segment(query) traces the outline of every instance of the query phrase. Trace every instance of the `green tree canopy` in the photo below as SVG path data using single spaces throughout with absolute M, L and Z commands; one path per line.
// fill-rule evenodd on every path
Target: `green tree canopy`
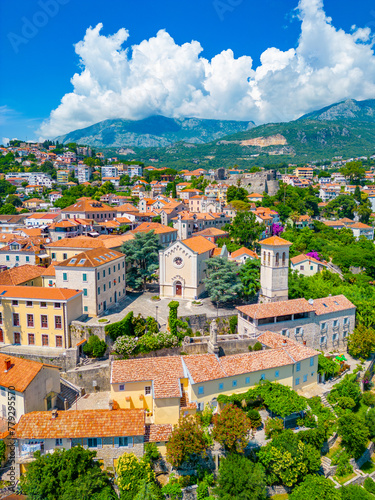
M 242 188 L 243 187 L 230 186 L 227 190 L 227 203 L 229 203 L 233 201 L 233 200 L 237 200 L 246 202 L 248 201 L 247 197 L 249 193 L 248 193 L 246 189 Z
M 230 454 L 220 461 L 219 471 L 215 493 L 217 499 L 222 500 L 231 500 L 235 499 L 248 500 L 264 500 L 267 498 L 266 489 L 266 479 L 264 471 L 261 465 L 255 464 L 243 455 L 235 454 Z
M 277 483 L 281 481 L 284 485 L 291 487 L 303 480 L 307 474 L 313 474 L 317 472 L 321 466 L 320 453 L 313 445 L 301 441 L 298 434 L 294 434 L 292 430 L 288 429 L 274 437 L 271 442 L 259 450 L 258 455 L 260 463 L 265 467 L 268 480 L 271 484 Z
M 303 482 L 294 489 L 290 496 L 290 500 L 341 500 L 341 496 L 340 492 L 336 489 L 334 484 L 331 480 L 324 477 L 318 476 L 312 476 L 310 475 L 305 478 Z
M 363 166 L 361 161 L 352 161 L 347 163 L 345 163 L 347 164 L 340 169 L 340 173 L 346 177 L 350 177 L 349 178 L 352 184 L 360 183 L 358 182 L 361 181 L 365 174 L 365 169 Z
M 99 462 L 93 460 L 96 453 L 78 446 L 67 450 L 57 450 L 52 454 L 40 456 L 28 466 L 27 474 L 21 477 L 21 488 L 30 500 L 115 500 L 117 497 L 106 474 L 101 471 Z
M 355 458 L 359 458 L 365 450 L 368 441 L 369 431 L 365 424 L 365 420 L 361 417 L 353 413 L 349 413 L 341 417 L 338 422 L 338 434 L 342 437 L 342 442 L 349 454 Z
M 203 279 L 206 289 L 212 301 L 214 301 L 217 305 L 227 303 L 235 300 L 241 294 L 243 287 L 239 275 L 237 265 L 233 262 L 229 261 L 224 257 L 217 256 L 206 261 L 206 278 Z
M 243 286 L 242 295 L 247 299 L 251 298 L 256 294 L 260 287 L 260 260 L 256 259 L 247 259 L 245 263 L 240 267 L 239 272 L 239 276 Z
M 254 213 L 250 212 L 239 211 L 233 220 L 232 224 L 224 226 L 224 229 L 229 231 L 230 237 L 237 243 L 241 245 L 246 247 L 251 248 L 254 242 L 257 241 L 260 235 L 265 228 L 257 222 Z
M 134 500 L 146 483 L 155 483 L 155 474 L 149 461 L 144 458 L 138 459 L 134 453 L 125 453 L 119 457 L 116 467 L 117 477 L 117 484 L 121 493 L 121 500 Z
M 144 291 L 146 288 L 146 284 L 151 278 L 159 266 L 159 251 L 161 247 L 158 235 L 154 234 L 153 230 L 146 233 L 136 233 L 134 239 L 125 242 L 120 250 L 126 255 L 127 274 L 126 277 L 127 285 L 128 285 L 135 289 L 143 287 Z
M 352 334 L 349 336 L 348 343 L 348 351 L 350 355 L 356 358 L 359 357 L 368 358 L 375 350 L 375 332 L 374 328 L 359 324 L 354 330 Z

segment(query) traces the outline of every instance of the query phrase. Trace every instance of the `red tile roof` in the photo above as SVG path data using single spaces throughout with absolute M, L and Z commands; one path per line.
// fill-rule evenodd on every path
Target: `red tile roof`
M 0 298 L 5 299 L 15 299 L 46 300 L 65 301 L 82 294 L 82 291 L 63 288 L 54 288 L 22 286 L 6 286 L 0 285 Z
M 30 280 L 35 279 L 39 277 L 45 273 L 45 269 L 39 266 L 26 264 L 21 266 L 11 268 L 0 273 L 0 285 L 7 285 L 16 286 L 26 282 Z
M 258 259 L 259 258 L 257 254 L 253 251 L 245 247 L 243 247 L 231 253 L 231 258 L 236 259 L 237 257 L 241 257 L 243 255 L 248 255 L 253 258 L 256 259 Z
M 206 238 L 202 236 L 196 236 L 191 238 L 190 238 L 180 241 L 184 244 L 189 248 L 195 252 L 199 254 L 201 254 L 212 250 L 216 248 L 218 246 L 217 245 L 211 242 Z
M 52 412 L 46 411 L 40 411 L 23 414 L 17 426 L 16 435 L 18 439 L 42 439 L 73 438 L 101 437 L 124 436 L 143 436 L 145 432 L 145 415 L 144 410 L 138 409 L 128 409 L 110 410 L 99 409 L 95 410 L 80 410 L 58 411 L 56 419 L 52 417 Z
M 180 380 L 184 375 L 180 356 L 167 356 L 160 358 L 149 358 L 126 360 L 114 360 L 112 366 L 111 383 L 120 383 L 144 381 L 148 381 L 153 380 L 154 392 L 155 398 L 177 398 L 181 397 Z
M 292 243 L 284 239 L 277 236 L 273 236 L 266 239 L 259 241 L 260 245 L 277 246 L 283 246 L 288 245 L 288 246 L 292 245 Z
M 168 441 L 172 433 L 173 427 L 171 424 L 149 424 L 145 426 L 145 442 L 163 442 Z
M 4 387 L 9 387 L 13 386 L 17 392 L 24 392 L 41 370 L 45 368 L 50 368 L 58 370 L 60 369 L 53 365 L 45 364 L 30 360 L 11 356 L 3 354 L 0 354 L 0 385 Z M 11 368 L 5 371 L 5 360 L 10 360 Z

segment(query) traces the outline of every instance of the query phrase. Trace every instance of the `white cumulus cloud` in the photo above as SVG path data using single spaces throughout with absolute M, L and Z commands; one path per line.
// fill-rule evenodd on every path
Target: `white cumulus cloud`
M 258 123 L 296 119 L 303 114 L 346 98 L 364 99 L 375 97 L 375 61 L 371 29 L 352 26 L 351 34 L 334 27 L 330 18 L 325 14 L 322 0 L 299 0 L 297 11 L 302 26 L 297 46 L 284 52 L 273 46 L 262 52 L 260 65 L 254 69 L 251 56 L 235 58 L 231 49 L 225 50 L 208 60 L 200 56 L 203 49 L 197 40 L 179 46 L 165 30 L 160 30 L 155 36 L 136 45 L 126 46 L 130 34 L 124 27 L 112 36 L 101 36 L 102 24 L 87 29 L 84 39 L 75 45 L 75 50 L 80 59 L 81 71 L 72 77 L 73 91 L 63 96 L 61 103 L 41 126 L 39 132 L 42 137 L 52 137 L 111 118 L 141 119 L 156 113 L 171 117 L 188 116 L 207 118 L 252 120 Z

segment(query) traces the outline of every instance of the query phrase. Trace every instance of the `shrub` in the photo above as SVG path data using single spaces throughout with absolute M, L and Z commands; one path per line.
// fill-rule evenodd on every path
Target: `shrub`
M 374 494 L 375 496 L 375 484 L 374 480 L 369 477 L 367 477 L 364 482 L 364 487 L 368 492 Z
M 347 451 L 356 459 L 360 457 L 365 450 L 368 439 L 369 431 L 365 424 L 365 420 L 356 414 L 351 413 L 343 416 L 339 419 L 338 426 L 338 433 L 342 439 L 342 443 Z
M 238 317 L 236 316 L 232 316 L 230 319 L 229 323 L 230 329 L 231 334 L 232 334 L 236 333 L 238 322 Z
M 253 347 L 253 351 L 259 351 L 263 349 L 261 348 L 263 348 L 261 343 L 258 340 Z
M 370 439 L 374 440 L 375 436 L 375 408 L 371 408 L 365 415 L 365 424 L 369 431 L 369 435 Z
M 105 327 L 105 332 L 114 342 L 118 337 L 125 336 L 134 336 L 133 317 L 133 313 L 131 310 L 121 321 L 107 325 Z
M 133 500 L 140 488 L 143 481 L 152 482 L 155 480 L 155 474 L 149 461 L 144 459 L 145 458 L 139 460 L 134 453 L 125 453 L 119 457 L 116 468 L 117 476 L 117 483 L 121 492 L 121 500 Z
M 276 418 L 268 418 L 265 423 L 265 434 L 267 439 L 273 438 L 274 437 L 281 433 L 284 429 L 284 424 L 282 419 Z
M 208 405 L 206 405 L 203 411 L 199 414 L 202 424 L 204 427 L 208 427 L 212 422 L 213 416 L 213 409 Z
M 261 426 L 262 422 L 262 420 L 260 414 L 257 410 L 253 409 L 249 409 L 247 412 L 247 416 L 250 420 L 252 429 L 256 429 Z
M 253 348 L 250 344 L 248 347 L 249 352 L 252 352 L 253 350 Z
M 375 404 L 375 394 L 372 392 L 364 392 L 362 396 L 363 403 L 367 406 L 374 406 Z
M 330 378 L 338 375 L 338 374 L 340 370 L 340 365 L 332 358 L 328 358 L 320 354 L 318 358 L 318 373 L 323 374 L 324 374 L 326 378 Z
M 349 458 L 348 454 L 344 451 L 339 456 L 337 460 L 337 465 L 338 465 L 336 473 L 338 477 L 343 477 L 352 473 L 353 472 L 353 468 L 351 464 L 349 462 Z
M 98 336 L 96 335 L 91 335 L 88 340 L 86 344 L 83 346 L 83 350 L 85 354 L 86 354 L 90 357 L 98 358 L 103 357 L 107 349 L 107 345 L 105 341 L 104 340 L 100 340 Z
M 145 444 L 144 450 L 144 458 L 150 462 L 152 463 L 160 458 L 160 454 L 155 443 L 150 443 L 150 442 Z
M 355 407 L 356 405 L 356 404 L 353 398 L 349 397 L 342 396 L 337 398 L 337 405 L 343 409 L 351 409 Z

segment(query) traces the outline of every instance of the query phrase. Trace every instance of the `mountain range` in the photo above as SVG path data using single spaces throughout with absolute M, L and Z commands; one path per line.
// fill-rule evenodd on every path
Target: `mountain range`
M 159 115 L 155 115 L 141 120 L 134 120 L 116 119 L 106 120 L 80 130 L 76 130 L 65 135 L 56 138 L 61 143 L 77 142 L 95 147 L 120 147 L 124 146 L 135 147 L 163 147 L 180 141 L 201 144 L 210 142 L 227 135 L 241 131 L 245 131 L 255 126 L 254 122 L 244 121 L 216 120 L 192 118 L 170 118 Z
M 375 100 L 358 101 L 349 99 L 304 115 L 294 121 L 256 126 L 251 122 L 207 120 L 192 118 L 173 119 L 160 116 L 153 116 L 140 121 L 120 120 L 107 120 L 81 130 L 77 130 L 57 139 L 61 142 L 76 142 L 106 149 L 107 154 L 124 154 L 124 158 L 146 162 L 154 161 L 176 168 L 212 168 L 236 164 L 242 167 L 287 163 L 303 163 L 307 161 L 320 161 L 338 156 L 346 157 L 375 154 Z

